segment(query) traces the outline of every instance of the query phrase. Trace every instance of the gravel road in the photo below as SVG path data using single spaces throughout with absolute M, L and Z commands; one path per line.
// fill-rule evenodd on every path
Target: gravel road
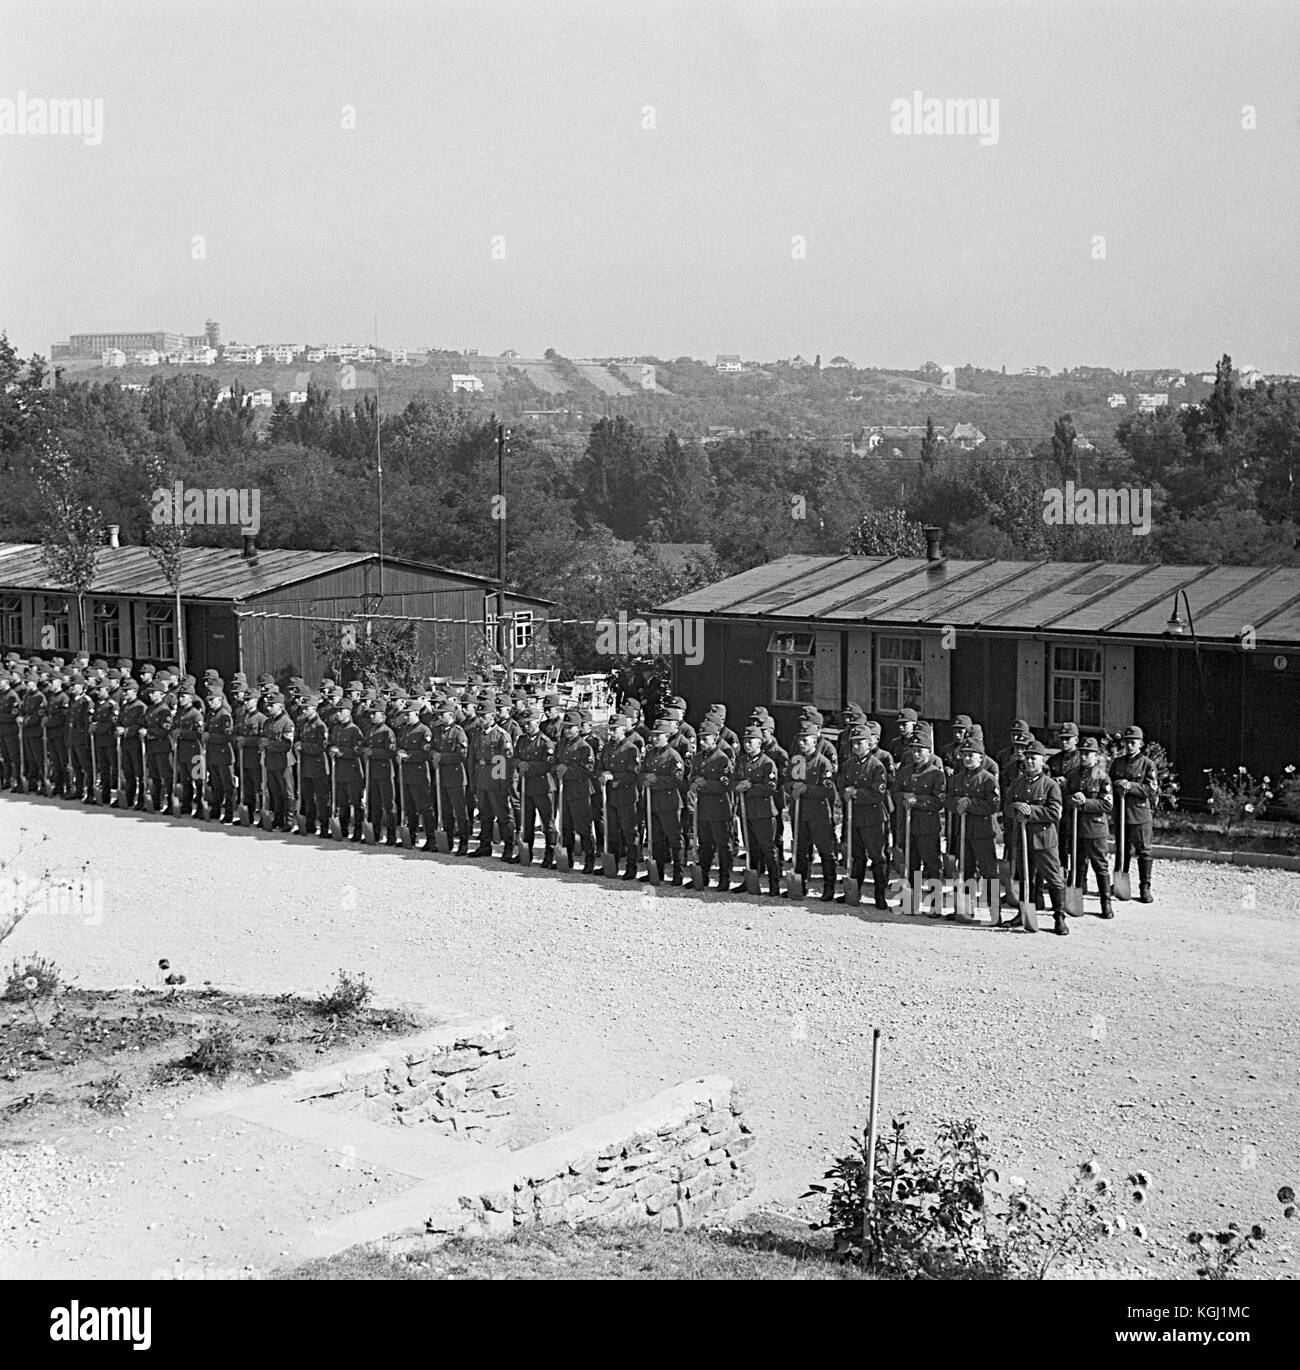
M 882 1106 L 927 1133 L 938 1119 L 971 1115 L 982 1125 L 1002 1166 L 1058 1191 L 1080 1160 L 1094 1155 L 1117 1176 L 1141 1167 L 1156 1178 L 1144 1220 L 1154 1240 L 1127 1239 L 1123 1261 L 1169 1274 L 1179 1236 L 1188 1228 L 1265 1221 L 1271 1233 L 1259 1273 L 1286 1277 L 1300 1265 L 1273 1195 L 1281 1184 L 1300 1181 L 1297 1006 L 1300 963 L 1300 873 L 1159 862 L 1155 905 L 1119 904 L 1116 920 L 1073 919 L 1068 940 L 880 914 L 823 914 L 821 905 L 650 888 L 463 860 L 81 808 L 0 795 L 0 850 L 50 835 L 25 865 L 103 881 L 104 919 L 96 926 L 56 913 L 29 916 L 5 946 L 5 955 L 47 954 L 83 986 L 152 982 L 160 956 L 197 983 L 316 992 L 342 967 L 367 972 L 384 1000 L 419 1000 L 458 1011 L 502 1010 L 518 1025 L 523 1090 L 543 1125 L 557 1130 L 645 1098 L 667 1084 L 718 1071 L 745 1084 L 761 1146 L 753 1157 L 760 1202 L 785 1212 L 813 1214 L 798 1197 L 866 1116 L 872 1026 L 884 1031 Z

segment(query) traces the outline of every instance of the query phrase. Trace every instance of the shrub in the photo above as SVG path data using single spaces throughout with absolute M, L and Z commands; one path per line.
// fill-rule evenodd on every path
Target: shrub
M 219 1079 L 229 1074 L 239 1064 L 241 1053 L 238 1038 L 232 1029 L 218 1024 L 201 1030 L 192 1038 L 189 1053 L 182 1059 L 181 1064 L 194 1072 L 210 1075 Z
M 829 1216 L 820 1226 L 834 1230 L 836 1252 L 881 1272 L 906 1278 L 1043 1279 L 1055 1264 L 1084 1257 L 1102 1239 L 1128 1226 L 1117 1191 L 1091 1161 L 1083 1163 L 1061 1198 L 1053 1204 L 1036 1197 L 1015 1177 L 1004 1179 L 991 1166 L 983 1145 L 988 1141 L 971 1119 L 942 1123 L 937 1132 L 938 1154 L 910 1144 L 904 1120 L 894 1119 L 890 1137 L 878 1139 L 873 1199 L 864 1248 L 866 1143 L 861 1139 L 825 1173 L 830 1186 L 813 1184 L 808 1192 L 829 1194 Z M 1144 1203 L 1151 1178 L 1140 1171 L 1128 1177 L 1130 1202 Z
M 1245 1231 L 1237 1222 L 1230 1222 L 1224 1229 L 1211 1233 L 1193 1231 L 1187 1234 L 1185 1239 L 1192 1249 L 1188 1257 L 1196 1266 L 1196 1277 L 1209 1281 L 1221 1281 L 1233 1278 L 1235 1269 L 1246 1255 L 1256 1250 L 1266 1240 L 1267 1234 L 1263 1225 L 1255 1224 Z M 1276 1196 L 1279 1203 L 1283 1205 L 1283 1217 L 1291 1221 L 1296 1215 L 1294 1188 L 1288 1185 L 1280 1188 Z
M 130 1097 L 130 1090 L 122 1082 L 121 1072 L 97 1081 L 89 1082 L 87 1086 L 91 1093 L 85 1101 L 87 1106 L 99 1112 L 122 1114 Z
M 353 975 L 341 968 L 333 987 L 317 999 L 315 1007 L 322 1016 L 344 1018 L 354 1016 L 362 1011 L 373 997 L 373 989 L 363 973 Z
M 1222 824 L 1222 831 L 1227 834 L 1233 825 L 1246 819 L 1260 817 L 1268 803 L 1274 798 L 1270 778 L 1266 776 L 1259 780 L 1252 776 L 1243 765 L 1234 772 L 1205 771 L 1210 792 L 1209 807 Z
M 33 957 L 25 962 L 20 959 L 13 960 L 3 996 L 6 1000 L 40 999 L 55 995 L 63 986 L 62 976 L 56 964 L 47 958 Z M 34 980 L 37 984 L 32 989 L 26 982 Z

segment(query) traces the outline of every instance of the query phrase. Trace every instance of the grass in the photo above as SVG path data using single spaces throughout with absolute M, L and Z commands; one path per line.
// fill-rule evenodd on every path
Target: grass
M 833 1280 L 866 1278 L 856 1268 L 834 1260 L 827 1241 L 816 1240 L 804 1226 L 778 1218 L 751 1219 L 745 1228 L 665 1232 L 649 1227 L 533 1227 L 504 1238 L 456 1238 L 435 1249 L 394 1256 L 375 1246 L 355 1247 L 334 1256 L 277 1272 L 276 1278 L 307 1280 Z

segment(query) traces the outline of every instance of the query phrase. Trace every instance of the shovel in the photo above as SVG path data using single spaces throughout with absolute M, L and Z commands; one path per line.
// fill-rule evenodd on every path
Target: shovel
M 396 782 L 396 792 L 397 824 L 399 841 L 402 846 L 409 849 L 414 847 L 414 836 L 411 828 L 406 821 L 408 817 L 403 799 L 401 787 L 401 760 L 397 758 L 394 762 L 394 770 Z
M 1122 793 L 1118 796 L 1119 804 L 1118 837 L 1115 855 L 1115 867 L 1111 885 L 1113 898 L 1123 901 L 1131 900 L 1131 886 L 1129 874 L 1122 869 L 1125 852 L 1125 826 L 1126 808 L 1125 797 Z
M 53 782 L 49 772 L 47 730 L 47 724 L 42 720 L 42 793 L 48 797 L 53 795 L 54 789 Z
M 140 753 L 140 776 L 141 795 L 143 799 L 145 811 L 152 814 L 158 812 L 158 807 L 154 800 L 152 782 L 147 770 L 146 740 L 142 737 L 139 741 Z
M 703 890 L 705 886 L 705 880 L 703 871 L 699 861 L 698 814 L 698 793 L 695 802 L 692 806 L 692 862 L 688 864 L 688 872 L 692 888 L 696 890 Z
M 1070 867 L 1070 878 L 1064 893 L 1064 909 L 1067 914 L 1074 917 L 1081 916 L 1084 912 L 1083 891 L 1078 878 L 1078 844 L 1079 810 L 1074 808 L 1072 816 L 1072 825 Z
M 602 830 L 604 834 L 604 841 L 602 855 L 602 872 L 607 877 L 613 877 L 617 873 L 615 859 L 609 847 L 609 831 L 607 793 L 607 783 L 602 782 L 600 787 L 602 812 Z
M 853 828 L 852 824 L 853 798 L 845 797 L 844 804 L 845 853 L 846 873 L 844 881 L 844 905 L 856 906 L 860 904 L 861 889 L 860 884 L 851 874 L 854 868 L 853 855 Z
M 564 802 L 564 777 L 560 777 L 556 793 L 556 812 L 553 819 L 560 830 L 559 837 L 555 850 L 555 867 L 557 872 L 566 873 L 572 871 L 572 861 L 568 847 L 563 840 Z M 574 841 L 578 840 L 575 834 Z
M 337 780 L 337 758 L 329 758 L 329 767 L 331 802 L 331 814 L 329 829 L 332 838 L 342 840 L 343 835 L 338 803 Z
M 806 892 L 804 877 L 796 871 L 799 835 L 800 797 L 795 795 L 792 810 L 791 870 L 786 874 L 784 882 L 785 894 L 791 899 L 803 899 Z
M 945 852 L 943 857 L 942 870 L 944 879 L 952 879 L 958 875 L 958 855 L 952 851 L 952 818 L 950 812 L 946 821 Z
M 903 882 L 903 891 L 900 912 L 910 915 L 917 915 L 917 898 L 919 891 L 917 882 L 913 880 L 910 866 L 911 844 L 911 806 L 905 806 L 904 815 L 904 835 L 902 876 Z
M 261 784 L 261 795 L 262 807 L 260 813 L 260 825 L 264 831 L 271 831 L 274 825 L 274 812 L 270 805 L 264 751 L 259 751 L 259 760 Z
M 1030 866 L 1026 824 L 1022 821 L 1019 825 L 1019 835 L 1023 876 L 1020 892 L 1019 907 L 1021 926 L 1025 931 L 1037 933 L 1038 929 L 1036 913 L 1030 884 Z
M 114 800 L 118 808 L 127 808 L 126 790 L 122 765 L 122 738 L 118 735 L 115 739 L 115 754 L 117 783 Z
M 374 826 L 371 820 L 368 798 L 369 757 L 363 756 L 361 760 L 363 781 L 362 806 L 362 827 L 363 843 L 375 844 L 375 835 Z
M 752 831 L 746 826 L 746 865 L 743 877 L 744 886 L 746 894 L 755 895 L 760 894 L 760 870 L 753 864 L 752 841 Z M 743 810 L 743 798 L 740 806 Z
M 99 800 L 98 785 L 95 756 L 96 748 L 94 736 L 92 735 L 89 740 L 90 774 L 90 783 L 89 798 L 92 803 L 98 804 Z
M 244 816 L 245 793 L 242 758 L 243 752 L 242 740 L 237 739 L 235 743 L 235 760 L 236 802 L 233 814 L 233 826 L 243 826 Z
M 435 816 L 437 831 L 435 837 L 435 845 L 439 853 L 444 854 L 450 853 L 451 849 L 450 835 L 445 831 L 443 823 L 443 812 L 441 794 L 441 760 L 434 762 L 435 806 Z
M 647 877 L 649 884 L 656 886 L 660 883 L 661 874 L 659 862 L 655 859 L 653 849 L 653 836 L 651 802 L 651 791 L 647 786 L 646 793 L 646 843 Z
M 206 755 L 207 733 L 200 733 L 200 749 L 198 754 L 199 770 L 198 782 L 199 786 L 198 801 L 199 818 L 206 821 L 210 815 L 210 811 L 207 799 L 207 784 Z
M 966 815 L 964 811 L 960 814 L 958 826 L 958 850 L 956 856 L 956 883 L 954 887 L 954 916 L 958 921 L 973 922 L 975 916 L 966 886 L 964 869 L 966 826 Z

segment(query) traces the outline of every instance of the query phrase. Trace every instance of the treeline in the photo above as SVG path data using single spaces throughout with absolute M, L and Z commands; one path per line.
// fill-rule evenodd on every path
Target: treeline
M 1079 450 L 1065 415 L 1033 455 L 990 444 L 972 454 L 935 449 L 925 461 L 853 456 L 841 442 L 789 439 L 764 430 L 708 445 L 644 431 L 624 417 L 598 420 L 582 448 L 516 427 L 509 439 L 506 490 L 509 582 L 517 589 L 557 600 L 559 616 L 592 620 L 618 611 L 643 612 L 677 593 L 787 553 L 916 550 L 919 524 L 939 525 L 950 556 L 1298 564 L 1300 398 L 1293 387 L 1235 388 L 1226 356 L 1211 400 L 1200 408 L 1130 418 L 1093 450 Z M 282 403 L 261 428 L 238 392 L 219 402 L 217 383 L 196 373 L 157 379 L 145 393 L 127 393 L 116 384 L 50 383 L 42 360 L 22 361 L 0 337 L 0 541 L 41 541 L 49 524 L 39 485 L 40 463 L 54 450 L 70 457 L 78 500 L 133 544 L 146 541 L 158 473 L 196 487 L 259 489 L 263 545 L 321 549 L 374 549 L 378 519 L 377 458 L 383 460 L 385 550 L 390 554 L 495 575 L 497 465 L 495 425 L 464 406 L 416 399 L 378 424 L 373 396 L 343 406 L 315 387 L 296 409 Z M 1068 479 L 1091 486 L 1148 488 L 1152 495 L 1152 532 L 1048 525 L 1042 494 Z M 590 628 L 555 633 L 563 663 L 575 669 L 595 669 Z M 195 528 L 193 544 L 236 544 L 238 529 Z M 698 545 L 667 558 L 656 546 L 665 543 Z

